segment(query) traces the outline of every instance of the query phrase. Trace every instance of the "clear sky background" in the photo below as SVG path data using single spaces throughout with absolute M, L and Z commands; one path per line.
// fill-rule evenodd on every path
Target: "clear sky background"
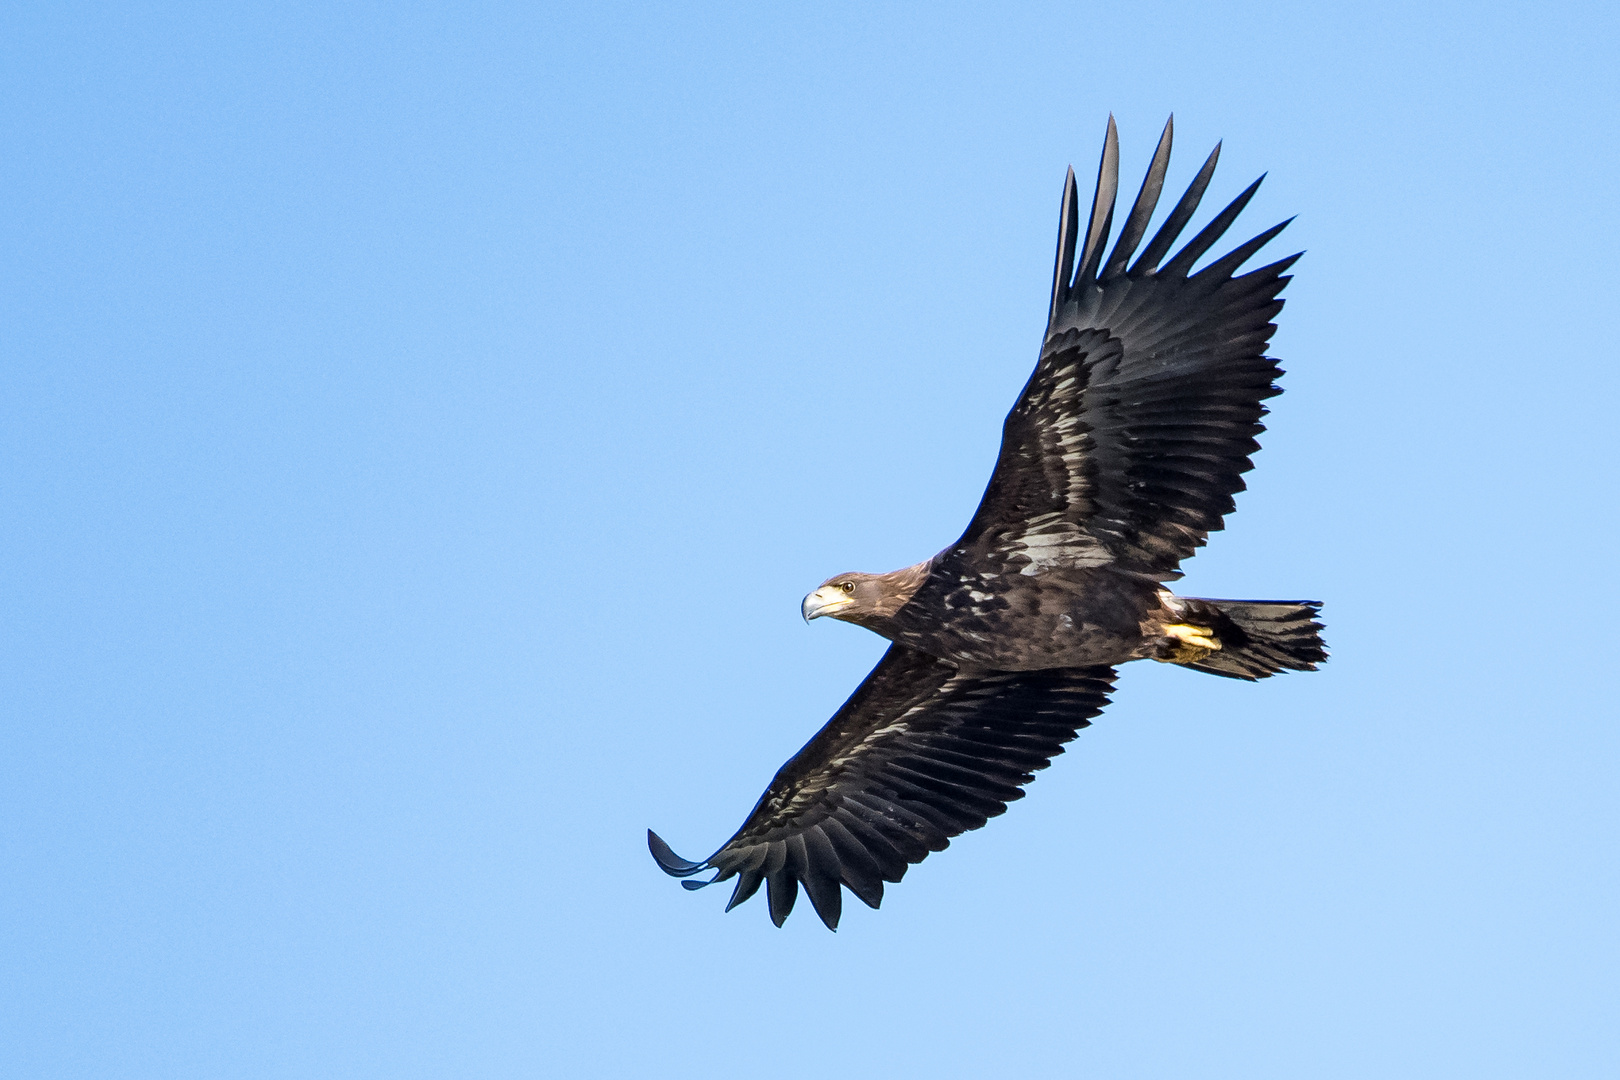
M 1614 598 L 1620 26 L 1611 4 L 1372 3 L 1348 4 L 817 5 L 797 12 L 683 5 L 11 5 L 0 23 L 0 1073 L 20 1078 L 449 1077 L 1612 1077 L 1620 1074 L 1620 747 Z M 1212 206 L 1271 172 L 1232 238 L 1300 214 L 1270 253 L 1304 249 L 1272 349 L 1289 371 L 1238 514 L 1189 567 L 1188 594 L 1322 599 L 1334 659 L 1322 672 L 1245 685 L 1146 663 L 1125 669 L 1113 705 L 1006 815 L 914 868 L 875 913 L 850 900 L 835 935 L 804 904 L 779 932 L 759 899 L 725 916 L 723 889 L 687 895 L 647 857 L 648 825 L 691 858 L 711 852 L 883 651 L 854 626 L 799 621 L 799 598 L 832 572 L 908 565 L 954 540 L 974 507 L 1043 328 L 1061 180 L 1071 161 L 1089 184 L 1110 110 L 1120 123 L 1125 184 L 1137 184 L 1166 114 L 1176 113 L 1175 191 L 1224 137 Z

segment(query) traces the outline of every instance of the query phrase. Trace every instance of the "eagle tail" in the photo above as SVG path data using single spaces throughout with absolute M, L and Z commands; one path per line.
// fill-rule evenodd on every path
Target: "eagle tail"
M 1169 634 L 1155 658 L 1220 676 L 1254 681 L 1287 670 L 1315 670 L 1328 656 L 1321 634 L 1323 626 L 1316 618 L 1321 602 L 1222 600 L 1178 597 L 1180 623 L 1166 628 Z

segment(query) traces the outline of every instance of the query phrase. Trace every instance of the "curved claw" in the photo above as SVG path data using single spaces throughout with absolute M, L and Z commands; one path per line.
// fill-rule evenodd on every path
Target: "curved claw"
M 671 876 L 685 878 L 700 872 L 706 868 L 704 863 L 686 860 L 677 855 L 656 833 L 648 829 L 648 844 L 650 852 L 661 869 Z

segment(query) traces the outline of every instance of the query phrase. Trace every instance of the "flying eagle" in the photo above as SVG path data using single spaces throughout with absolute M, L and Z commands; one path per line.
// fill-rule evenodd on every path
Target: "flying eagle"
M 1111 251 L 1107 251 L 1118 184 L 1118 136 L 1110 116 L 1090 217 L 1082 237 L 1073 168 L 1065 181 L 1048 323 L 1037 366 L 1004 423 L 998 459 L 978 509 L 960 539 L 929 559 L 887 574 L 845 573 L 829 578 L 802 601 L 805 620 L 828 616 L 865 627 L 893 642 L 881 661 L 834 716 L 776 775 L 738 832 L 702 863 L 684 860 L 649 830 L 649 848 L 662 870 L 682 879 L 713 869 L 711 880 L 682 882 L 689 890 L 736 877 L 728 911 L 765 886 L 771 919 L 780 927 L 803 886 L 823 923 L 836 930 L 844 887 L 872 908 L 912 864 L 997 815 L 1106 704 L 1120 663 L 1147 658 L 1250 681 L 1288 670 L 1312 670 L 1326 658 L 1315 602 L 1210 600 L 1176 596 L 1164 586 L 1231 513 L 1281 370 L 1266 350 L 1296 254 L 1235 277 L 1235 272 L 1290 222 L 1268 229 L 1193 274 L 1193 266 L 1223 235 L 1260 186 L 1257 179 L 1178 252 L 1164 261 L 1201 200 L 1217 163 L 1219 144 L 1139 256 L 1170 160 L 1173 120 L 1166 125 L 1140 190 Z

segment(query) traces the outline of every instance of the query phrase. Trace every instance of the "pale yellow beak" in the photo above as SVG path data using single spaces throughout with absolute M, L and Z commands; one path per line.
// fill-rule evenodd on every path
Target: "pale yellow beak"
M 832 614 L 852 604 L 853 600 L 839 589 L 829 585 L 819 588 L 806 596 L 803 601 L 801 611 L 806 622 L 822 615 Z

